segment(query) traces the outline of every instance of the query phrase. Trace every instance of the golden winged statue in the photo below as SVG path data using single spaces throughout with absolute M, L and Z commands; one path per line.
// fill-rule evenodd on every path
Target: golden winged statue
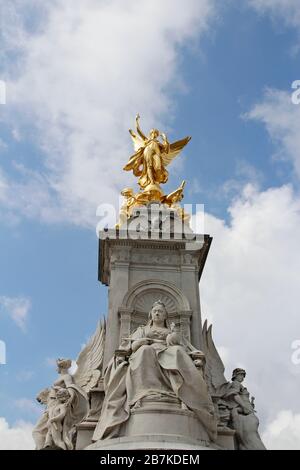
M 135 176 L 139 177 L 138 182 L 141 190 L 135 194 L 132 188 L 125 188 L 121 193 L 124 197 L 124 202 L 121 208 L 119 221 L 116 226 L 118 228 L 130 217 L 135 207 L 145 205 L 152 202 L 156 202 L 164 204 L 176 210 L 178 214 L 183 220 L 187 220 L 188 217 L 178 203 L 182 200 L 183 196 L 184 180 L 178 189 L 166 196 L 159 185 L 167 182 L 169 174 L 166 168 L 180 152 L 190 140 L 192 137 L 186 137 L 173 143 L 169 143 L 166 135 L 157 129 L 151 129 L 147 137 L 142 131 L 139 122 L 140 117 L 138 113 L 136 116 L 136 132 L 130 129 L 129 132 L 133 141 L 135 152 L 124 167 L 124 171 L 132 171 Z
M 139 177 L 138 184 L 143 191 L 157 192 L 163 194 L 159 185 L 167 182 L 168 178 L 168 172 L 166 168 L 190 140 L 190 136 L 173 143 L 169 143 L 166 135 L 157 129 L 151 129 L 148 136 L 143 133 L 140 127 L 139 122 L 140 117 L 138 113 L 136 117 L 136 132 L 130 129 L 129 131 L 133 141 L 135 152 L 130 158 L 124 169 L 126 171 L 133 171 L 134 175 Z

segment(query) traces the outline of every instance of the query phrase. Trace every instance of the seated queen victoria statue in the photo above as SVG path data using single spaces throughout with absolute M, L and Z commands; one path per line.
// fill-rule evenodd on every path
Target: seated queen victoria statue
M 216 421 L 213 404 L 202 372 L 205 358 L 203 353 L 195 349 L 186 339 L 181 337 L 174 329 L 174 324 L 170 325 L 165 306 L 161 301 L 157 301 L 153 305 L 149 315 L 149 320 L 146 326 L 138 327 L 129 338 L 125 339 L 108 365 L 104 377 L 105 399 L 103 404 L 101 416 L 94 433 L 93 441 L 121 436 L 121 426 L 130 418 L 132 411 L 139 408 L 144 399 L 164 403 L 178 402 L 179 408 L 192 411 L 203 427 L 212 441 L 216 438 Z

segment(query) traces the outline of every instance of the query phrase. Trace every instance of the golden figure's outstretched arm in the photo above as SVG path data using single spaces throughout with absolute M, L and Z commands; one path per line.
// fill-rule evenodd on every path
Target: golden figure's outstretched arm
M 139 124 L 140 115 L 138 113 L 136 116 L 136 130 L 139 135 L 144 141 L 148 139 L 147 138 L 146 136 L 142 131 Z
M 145 146 L 145 142 L 147 139 L 145 135 L 142 132 L 138 124 L 139 114 L 137 114 L 136 119 L 136 126 L 138 134 L 138 135 L 131 129 L 129 129 L 129 132 L 131 136 L 133 143 L 135 151 L 137 152 L 140 148 Z

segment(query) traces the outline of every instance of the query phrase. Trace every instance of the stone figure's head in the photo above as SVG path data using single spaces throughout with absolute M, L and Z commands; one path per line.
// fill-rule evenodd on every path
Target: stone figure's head
M 70 395 L 67 389 L 61 388 L 56 392 L 56 397 L 60 403 L 65 403 L 69 400 L 70 396 Z
M 204 369 L 206 363 L 206 359 L 204 353 L 201 351 L 197 351 L 190 353 L 190 357 L 191 357 L 193 361 L 195 366 L 199 369 Z
M 244 382 L 242 381 L 244 380 L 246 375 L 246 371 L 245 370 L 240 368 L 237 368 L 233 370 L 232 375 L 232 380 L 236 380 L 240 382 Z
M 158 137 L 160 133 L 158 129 L 151 129 L 149 133 L 149 137 L 150 139 L 154 139 Z
M 168 317 L 166 308 L 163 302 L 159 300 L 155 302 L 154 303 L 149 314 L 149 319 L 151 324 L 153 321 L 154 320 L 164 320 L 165 325 L 167 326 L 167 324 L 166 322 Z
M 72 361 L 69 359 L 60 358 L 56 360 L 57 368 L 58 372 L 62 372 L 60 371 L 65 370 L 71 369 L 70 368 L 72 364 Z
M 37 395 L 36 400 L 41 404 L 46 405 L 49 397 L 50 390 L 47 388 L 45 389 L 44 389 Z

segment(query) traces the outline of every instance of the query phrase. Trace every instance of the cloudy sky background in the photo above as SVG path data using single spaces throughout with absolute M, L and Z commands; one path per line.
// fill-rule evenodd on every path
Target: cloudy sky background
M 139 111 L 144 129 L 155 126 L 167 132 L 171 141 L 192 134 L 192 141 L 174 165 L 167 188 L 172 189 L 186 178 L 186 203 L 205 203 L 205 231 L 215 237 L 200 284 L 203 315 L 213 322 L 215 340 L 223 355 L 228 379 L 233 367 L 242 366 L 248 370 L 247 386 L 255 397 L 264 441 L 269 448 L 300 449 L 300 405 L 299 401 L 300 355 L 297 351 L 300 341 L 299 305 L 300 241 L 300 106 L 292 103 L 292 82 L 300 78 L 300 4 L 298 0 L 162 0 L 55 0 L 0 0 L 0 79 L 6 82 L 6 104 L 0 104 L 0 339 L 7 344 L 7 365 L 0 365 L 0 449 L 32 448 L 31 429 L 41 411 L 33 397 L 55 379 L 54 359 L 59 356 L 76 357 L 81 346 L 94 330 L 100 314 L 107 312 L 107 290 L 97 282 L 96 207 L 101 203 L 117 204 L 120 190 L 135 183 L 132 176 L 120 170 L 132 152 L 128 131 Z

